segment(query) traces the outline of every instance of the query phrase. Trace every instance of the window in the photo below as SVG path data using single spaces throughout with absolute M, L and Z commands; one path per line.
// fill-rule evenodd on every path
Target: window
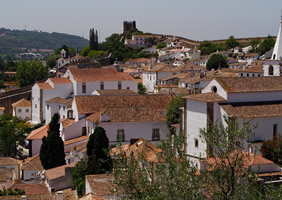
M 130 90 L 130 87 L 127 87 L 127 90 Z
M 61 107 L 59 104 L 59 109 L 60 111 Z
M 65 111 L 65 106 L 63 106 L 63 110 Z
M 253 77 L 255 77 L 255 74 L 252 74 Z
M 18 113 L 21 113 L 21 109 L 18 109 Z
M 86 127 L 82 127 L 82 136 L 85 136 L 86 134 Z
M 210 89 L 215 93 L 217 92 L 217 88 L 218 87 L 214 86 Z
M 199 148 L 197 147 L 199 146 L 198 139 L 195 139 L 195 148 Z
M 32 97 L 32 100 L 34 100 L 34 97 Z
M 117 141 L 119 141 L 124 142 L 125 140 L 125 138 L 124 129 L 118 129 L 117 132 Z
M 37 108 L 37 104 L 35 104 L 35 108 Z
M 38 98 L 38 102 L 40 100 L 39 96 Z
M 104 90 L 104 82 L 101 82 L 100 85 L 100 90 Z
M 27 114 L 29 111 L 29 109 L 26 109 Z
M 274 124 L 273 127 L 273 140 L 277 140 L 278 138 L 277 139 L 278 135 L 277 128 L 277 124 Z
M 122 89 L 122 85 L 120 81 L 118 83 L 118 90 L 121 90 Z
M 152 134 L 152 141 L 159 141 L 160 140 L 160 136 L 159 129 L 153 129 Z
M 269 75 L 273 75 L 273 72 L 274 70 L 272 65 L 270 65 L 268 70 L 269 74 Z
M 63 115 L 63 119 L 65 119 L 65 115 Z
M 243 77 L 243 73 L 241 73 L 241 77 Z
M 69 119 L 73 119 L 73 110 L 68 110 L 67 115 Z
M 82 93 L 86 93 L 86 83 L 84 81 L 82 84 Z
M 49 105 L 47 105 L 47 110 L 49 110 Z

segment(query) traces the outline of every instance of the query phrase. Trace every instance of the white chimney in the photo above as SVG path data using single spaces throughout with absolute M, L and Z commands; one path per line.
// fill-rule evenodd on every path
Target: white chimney
M 63 191 L 58 191 L 57 194 L 57 200 L 63 200 Z

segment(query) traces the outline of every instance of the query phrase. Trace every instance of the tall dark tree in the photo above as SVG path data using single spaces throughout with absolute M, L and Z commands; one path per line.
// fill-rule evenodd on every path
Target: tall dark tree
M 93 27 L 91 30 L 90 28 L 89 38 L 89 42 L 90 50 L 98 50 L 98 34 L 97 30 L 95 31 Z
M 65 164 L 65 160 L 64 145 L 62 138 L 60 136 L 60 132 L 59 127 L 60 129 L 59 118 L 59 114 L 55 113 L 50 123 L 49 124 L 48 136 L 47 137 L 43 136 L 42 143 L 40 151 L 40 159 L 43 166 L 45 170 L 52 168 L 60 166 Z
M 235 36 L 230 36 L 225 42 L 225 44 L 226 48 L 231 49 L 233 49 L 240 44 L 239 43 L 234 37 Z
M 96 127 L 93 134 L 91 135 L 87 144 L 87 148 L 88 164 L 87 162 L 88 169 L 88 173 L 93 174 L 99 174 L 111 171 L 112 167 L 112 162 L 108 152 L 109 148 L 109 141 L 106 135 L 106 134 L 105 130 L 101 127 Z
M 98 50 L 98 31 L 96 29 L 95 40 L 95 50 Z
M 180 108 L 184 106 L 184 101 L 181 96 L 179 96 L 172 99 L 167 108 L 167 117 L 166 121 L 169 128 L 172 132 L 172 128 L 171 125 L 174 124 L 180 123 L 180 119 L 181 115 Z

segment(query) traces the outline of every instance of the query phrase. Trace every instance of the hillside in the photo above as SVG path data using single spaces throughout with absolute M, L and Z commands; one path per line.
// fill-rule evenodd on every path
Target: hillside
M 32 49 L 30 48 L 39 49 L 49 49 L 54 50 L 60 47 L 65 44 L 66 45 L 70 47 L 77 48 L 81 49 L 87 45 L 88 45 L 88 40 L 78 36 L 61 33 L 55 33 L 57 32 L 50 33 L 38 31 L 13 30 L 6 29 L 4 28 L 0 28 L 0 48 L 5 48 L 18 49 L 23 48 Z

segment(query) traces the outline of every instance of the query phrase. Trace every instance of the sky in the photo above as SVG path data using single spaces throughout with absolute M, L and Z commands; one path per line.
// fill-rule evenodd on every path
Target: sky
M 28 30 L 39 30 L 47 32 L 59 32 L 77 35 L 88 39 L 90 28 L 98 29 L 100 42 L 113 33 L 123 33 L 123 21 L 130 21 L 135 20 L 138 29 L 147 32 L 172 35 L 185 37 L 194 40 L 205 40 L 224 39 L 233 34 L 236 38 L 247 37 L 257 37 L 277 34 L 281 17 L 282 0 L 65 0 L 0 0 L 0 27 L 11 29 Z

